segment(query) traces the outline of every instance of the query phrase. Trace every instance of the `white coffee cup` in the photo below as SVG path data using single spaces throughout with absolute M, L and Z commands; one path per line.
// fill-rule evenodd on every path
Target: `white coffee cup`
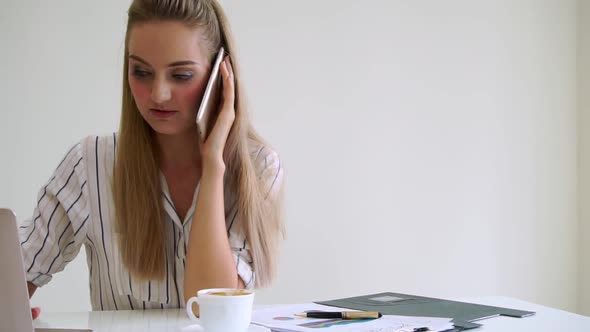
M 186 308 L 187 315 L 193 320 L 198 322 L 203 328 L 205 332 L 246 332 L 251 322 L 254 292 L 249 290 L 230 288 L 218 288 L 216 289 L 205 289 L 198 291 L 196 297 L 192 297 L 187 301 Z M 196 302 L 199 306 L 199 314 L 200 318 L 196 318 L 192 310 L 192 305 Z

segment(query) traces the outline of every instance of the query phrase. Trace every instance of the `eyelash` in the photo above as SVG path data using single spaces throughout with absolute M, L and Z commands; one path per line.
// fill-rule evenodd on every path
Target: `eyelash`
M 133 76 L 137 78 L 137 79 L 144 80 L 150 77 L 152 74 L 148 71 L 136 68 L 133 71 Z M 192 79 L 194 75 L 190 74 L 173 74 L 172 77 L 177 81 L 182 82 L 186 82 Z
M 134 69 L 133 72 L 133 76 L 134 76 L 139 79 L 144 79 L 151 75 L 151 73 L 147 71 L 138 69 Z
M 181 81 L 189 81 L 194 76 L 191 74 L 175 74 L 173 75 L 172 75 L 176 80 Z

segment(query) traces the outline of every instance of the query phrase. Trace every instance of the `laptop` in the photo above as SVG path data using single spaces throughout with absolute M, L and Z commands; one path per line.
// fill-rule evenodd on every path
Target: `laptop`
M 27 286 L 22 257 L 20 242 L 17 227 L 16 217 L 12 211 L 8 209 L 0 209 L 0 302 L 0 332 L 90 332 L 93 330 L 84 329 L 34 328 L 32 319 Z

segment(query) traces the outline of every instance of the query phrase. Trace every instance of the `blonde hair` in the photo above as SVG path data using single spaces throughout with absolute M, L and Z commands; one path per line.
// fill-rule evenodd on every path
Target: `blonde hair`
M 280 238 L 284 231 L 281 210 L 282 196 L 280 190 L 267 198 L 268 183 L 255 168 L 250 149 L 250 141 L 266 145 L 250 124 L 246 104 L 240 79 L 240 70 L 228 21 L 220 5 L 214 0 L 134 0 L 129 8 L 124 59 L 122 110 L 113 182 L 116 224 L 122 260 L 132 275 L 141 279 L 163 279 L 166 268 L 162 191 L 159 174 L 159 157 L 153 139 L 153 131 L 139 113 L 128 84 L 128 44 L 131 28 L 140 22 L 177 21 L 202 30 L 204 37 L 204 45 L 211 61 L 222 45 L 231 57 L 235 80 L 235 120 L 224 149 L 224 157 L 229 189 L 237 195 L 238 216 L 249 244 L 256 278 L 255 287 L 266 286 L 272 281 L 276 266 L 276 257 Z

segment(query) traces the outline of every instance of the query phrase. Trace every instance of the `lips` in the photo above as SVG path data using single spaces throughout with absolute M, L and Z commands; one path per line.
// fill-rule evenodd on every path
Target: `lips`
M 155 117 L 160 118 L 169 118 L 177 114 L 178 112 L 179 111 L 160 109 L 150 109 L 150 111 Z
M 165 113 L 174 112 L 178 112 L 174 110 L 158 109 L 150 109 L 153 111 Z

